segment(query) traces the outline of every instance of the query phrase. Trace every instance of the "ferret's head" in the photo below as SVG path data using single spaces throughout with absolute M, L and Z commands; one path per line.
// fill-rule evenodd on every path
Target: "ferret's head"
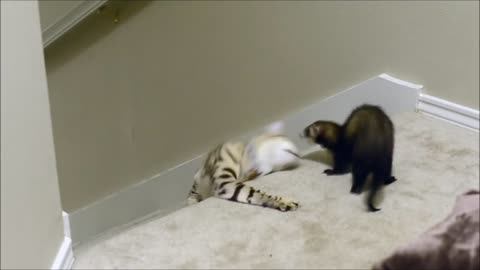
M 314 143 L 319 144 L 323 146 L 328 147 L 335 145 L 337 143 L 340 131 L 340 126 L 334 122 L 326 121 L 316 121 L 305 128 L 300 136 Z

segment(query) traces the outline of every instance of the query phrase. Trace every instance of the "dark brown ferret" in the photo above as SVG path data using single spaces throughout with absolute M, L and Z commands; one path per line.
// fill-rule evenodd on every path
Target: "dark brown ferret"
M 391 175 L 394 144 L 394 126 L 390 119 L 380 107 L 366 104 L 353 110 L 343 125 L 328 121 L 317 121 L 306 127 L 303 132 L 303 136 L 324 147 L 331 151 L 334 157 L 334 162 L 333 169 L 327 169 L 323 172 L 328 175 L 343 174 L 348 170 L 349 165 L 351 165 L 353 177 L 353 182 L 350 193 L 360 194 L 367 178 L 371 172 L 373 181 L 370 193 L 368 197 L 368 207 L 370 211 L 377 211 L 381 209 L 374 207 L 373 202 L 376 193 L 381 186 L 392 183 L 397 180 Z

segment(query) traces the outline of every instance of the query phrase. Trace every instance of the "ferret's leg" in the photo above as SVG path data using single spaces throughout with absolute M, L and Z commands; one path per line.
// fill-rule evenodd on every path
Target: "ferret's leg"
M 386 185 L 388 185 L 396 181 L 397 180 L 392 174 L 391 176 L 392 166 L 392 159 L 391 157 L 386 160 L 385 170 L 385 174 L 389 176 L 385 178 L 384 183 Z
M 391 176 L 386 179 L 384 184 L 387 185 L 388 185 L 398 180 L 394 177 L 396 176 Z
M 347 171 L 347 169 L 349 162 L 348 156 L 342 151 L 338 151 L 334 153 L 334 162 L 333 169 L 328 169 L 324 170 L 324 173 L 328 175 L 334 175 L 345 174 Z
M 352 186 L 350 192 L 356 194 L 361 194 L 369 172 L 368 171 L 365 166 L 358 161 L 354 161 L 352 165 L 353 181 Z

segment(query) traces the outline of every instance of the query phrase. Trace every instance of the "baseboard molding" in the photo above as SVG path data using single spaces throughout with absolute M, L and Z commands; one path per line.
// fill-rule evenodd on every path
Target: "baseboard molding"
M 69 214 L 63 211 L 62 213 L 64 228 L 64 235 L 67 237 L 71 238 L 71 228 L 70 223 Z
M 72 269 L 73 264 L 74 262 L 73 245 L 71 237 L 71 230 L 70 225 L 69 216 L 66 212 L 62 212 L 63 223 L 64 227 L 64 233 L 65 237 L 58 251 L 54 261 L 51 268 L 52 270 L 61 269 Z
M 71 238 L 67 237 L 65 237 L 52 265 L 51 269 L 53 270 L 68 269 L 72 269 L 74 259 L 72 247 L 72 242 Z
M 94 1 L 90 0 L 84 0 L 51 25 L 50 25 L 44 30 L 42 34 L 43 40 L 43 44 L 44 48 L 48 47 L 48 46 L 67 32 L 89 15 L 107 2 L 107 0 L 98 0 Z
M 418 110 L 422 112 L 436 117 L 464 127 L 479 131 L 479 111 L 457 104 L 432 96 L 421 93 L 419 97 Z
M 130 224 L 154 213 L 158 216 L 164 216 L 186 205 L 186 197 L 192 184 L 194 171 L 199 167 L 203 154 L 195 158 L 130 187 L 120 192 L 113 194 L 82 209 L 70 213 L 71 232 L 74 245 L 84 242 L 102 233 L 126 224 Z M 302 152 L 312 147 L 299 138 L 298 134 L 305 126 L 316 120 L 321 119 L 343 122 L 353 108 L 363 103 L 369 103 L 382 106 L 389 115 L 410 111 L 416 112 L 420 86 L 396 79 L 386 74 L 382 74 L 363 82 L 337 94 L 315 103 L 308 107 L 285 118 L 286 133 L 297 145 Z M 236 139 L 246 140 L 252 136 L 261 132 L 262 128 L 258 128 Z

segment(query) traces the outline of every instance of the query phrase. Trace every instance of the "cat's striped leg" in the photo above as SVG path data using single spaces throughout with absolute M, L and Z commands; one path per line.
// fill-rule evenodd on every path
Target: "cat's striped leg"
M 254 169 L 252 170 L 250 170 L 243 178 L 240 182 L 244 182 L 256 179 L 257 177 L 261 175 L 262 174 L 257 171 L 259 170 Z
M 278 196 L 274 196 L 266 194 L 266 193 L 237 181 L 225 181 L 220 183 L 215 191 L 215 196 L 219 198 L 225 199 L 238 202 L 255 205 L 276 209 L 282 211 L 286 211 L 295 210 L 299 207 L 299 203 L 294 201 L 284 199 Z

